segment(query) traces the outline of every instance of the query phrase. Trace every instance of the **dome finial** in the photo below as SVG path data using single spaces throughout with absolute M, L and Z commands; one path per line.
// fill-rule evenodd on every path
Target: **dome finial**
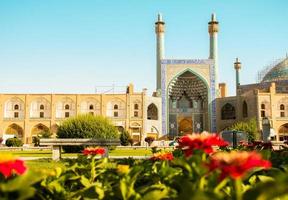
M 211 21 L 214 21 L 212 22 L 216 21 L 216 14 L 214 13 L 212 13 L 211 17 Z
M 159 11 L 158 16 L 158 21 L 161 22 L 163 21 L 163 18 L 161 13 Z

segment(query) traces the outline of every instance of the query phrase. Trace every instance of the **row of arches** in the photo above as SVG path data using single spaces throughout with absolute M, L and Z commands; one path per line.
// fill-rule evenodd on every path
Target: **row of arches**
M 41 123 L 39 123 L 30 128 L 30 136 L 33 137 L 37 136 L 43 132 L 47 132 L 49 131 L 53 133 L 56 133 L 58 128 L 58 125 L 56 124 L 52 125 L 52 127 L 50 128 L 45 125 Z M 16 137 L 20 139 L 24 139 L 24 129 L 19 125 L 15 123 L 12 123 L 14 124 L 10 124 L 4 131 L 5 136 L 6 135 L 10 135 L 12 137 Z M 138 139 L 134 141 L 140 141 L 141 127 L 141 126 L 139 123 L 135 122 L 131 124 L 131 133 L 133 137 L 137 137 Z M 158 129 L 154 126 L 151 126 L 151 133 L 154 134 L 158 135 L 159 133 Z M 122 132 L 126 129 L 122 126 L 117 126 L 118 130 L 121 132 Z
M 15 123 L 13 123 L 7 127 L 4 131 L 4 134 L 8 135 L 12 135 L 13 137 L 22 138 L 24 137 L 24 129 L 19 125 Z M 45 125 L 41 123 L 40 123 L 33 126 L 30 131 L 31 132 L 31 136 L 36 136 L 42 132 L 45 131 L 45 132 L 50 131 L 55 134 L 58 128 L 58 125 L 56 124 L 52 125 L 51 129 L 49 128 Z
M 4 118 L 16 118 L 23 119 L 25 114 L 25 106 L 24 102 L 20 99 L 16 97 L 10 99 L 5 102 L 4 111 Z M 47 99 L 43 98 L 39 98 L 31 102 L 30 107 L 30 118 L 51 118 L 51 103 Z M 76 115 L 76 104 L 70 97 L 66 97 L 56 103 L 56 112 L 55 114 L 56 118 L 65 118 Z M 109 117 L 122 118 L 126 118 L 126 104 L 123 100 L 117 99 L 113 99 L 107 103 L 106 114 Z M 88 98 L 80 103 L 80 113 L 89 113 L 93 115 L 100 115 L 101 105 L 99 101 L 93 98 Z M 133 113 L 133 117 L 142 117 L 142 108 L 141 103 L 138 99 L 132 103 Z

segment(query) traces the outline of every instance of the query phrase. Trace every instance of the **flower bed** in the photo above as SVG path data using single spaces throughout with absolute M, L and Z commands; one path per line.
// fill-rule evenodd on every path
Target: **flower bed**
M 24 163 L 10 156 L 0 159 L 0 199 L 116 199 L 154 199 L 214 199 L 245 199 L 283 199 L 288 197 L 288 180 L 287 163 L 285 159 L 279 161 L 275 155 L 283 155 L 284 150 L 277 152 L 270 149 L 262 149 L 257 151 L 249 146 L 249 149 L 243 146 L 236 150 L 225 149 L 226 143 L 216 135 L 195 135 L 180 137 L 178 148 L 172 152 L 166 151 L 157 151 L 150 159 L 142 160 L 124 159 L 120 160 L 98 159 L 96 158 L 105 153 L 103 148 L 88 148 L 76 159 L 66 160 L 64 169 L 59 167 L 49 170 L 40 169 L 32 172 L 26 167 Z M 216 145 L 224 149 L 216 151 L 211 147 Z M 275 160 L 280 164 L 275 166 Z

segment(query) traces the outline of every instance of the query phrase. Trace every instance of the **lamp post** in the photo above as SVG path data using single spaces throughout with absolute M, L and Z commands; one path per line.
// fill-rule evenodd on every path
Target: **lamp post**
M 233 130 L 232 135 L 232 140 L 233 148 L 234 150 L 237 146 L 237 131 L 235 130 Z
M 267 142 L 269 141 L 270 131 L 270 122 L 268 118 L 267 117 L 263 117 L 262 120 L 262 136 L 263 142 Z

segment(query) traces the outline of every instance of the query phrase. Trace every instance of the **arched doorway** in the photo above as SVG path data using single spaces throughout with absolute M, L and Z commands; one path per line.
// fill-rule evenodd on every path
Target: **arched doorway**
M 35 125 L 32 129 L 31 132 L 31 136 L 33 136 L 31 137 L 36 136 L 44 132 L 48 132 L 50 131 L 48 127 L 40 123 L 40 124 Z
M 147 111 L 147 119 L 150 120 L 158 120 L 158 110 L 157 106 L 153 103 L 152 103 L 148 106 Z
M 10 138 L 14 138 L 15 137 L 21 139 L 23 142 L 24 138 L 24 131 L 22 127 L 17 124 L 13 123 L 14 124 L 9 125 L 6 129 L 4 134 L 2 136 L 3 142 L 5 145 L 5 141 Z
M 169 101 L 168 110 L 168 117 L 169 121 L 168 125 L 169 131 L 169 137 L 172 138 L 181 134 L 184 132 L 190 133 L 195 132 L 201 132 L 209 129 L 208 109 L 208 87 L 206 82 L 199 76 L 189 70 L 187 70 L 172 80 L 168 86 L 168 103 Z
M 191 134 L 193 133 L 193 123 L 192 118 L 185 118 L 183 119 L 179 122 L 178 130 L 179 134 L 180 135 Z
M 288 141 L 288 123 L 285 123 L 287 124 L 283 124 L 282 127 L 281 125 L 278 131 L 278 136 L 280 141 Z
M 228 103 L 226 103 L 221 109 L 221 120 L 225 120 L 236 119 L 236 112 L 235 108 L 232 104 Z

